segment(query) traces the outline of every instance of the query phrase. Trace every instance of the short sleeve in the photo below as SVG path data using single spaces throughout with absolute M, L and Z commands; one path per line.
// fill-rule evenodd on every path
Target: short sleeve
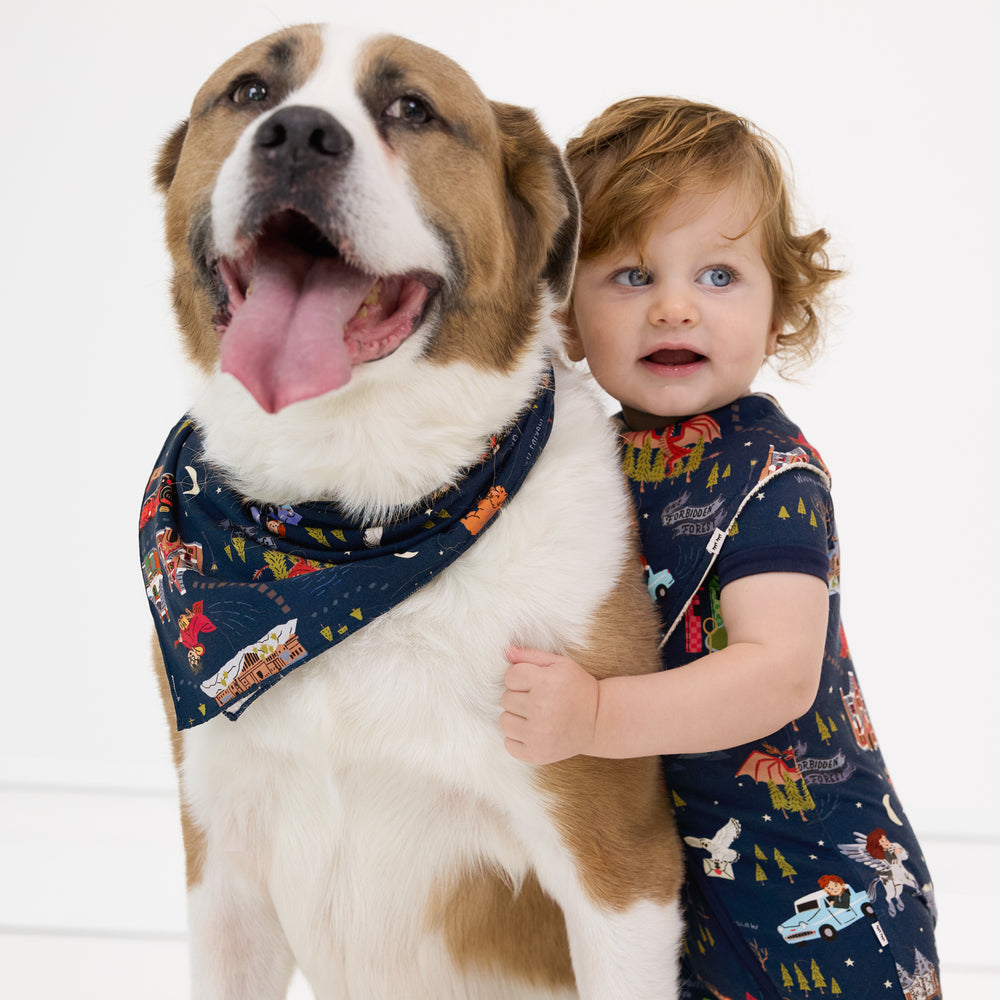
M 817 576 L 825 581 L 829 580 L 833 516 L 829 492 L 822 478 L 816 473 L 795 470 L 777 475 L 764 485 L 745 505 L 720 551 L 717 566 L 721 586 L 743 577 L 769 572 L 794 572 Z

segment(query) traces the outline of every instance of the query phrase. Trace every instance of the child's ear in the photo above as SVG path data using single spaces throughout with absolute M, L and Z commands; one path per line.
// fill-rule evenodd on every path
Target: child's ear
M 585 359 L 585 354 L 581 340 L 575 325 L 572 309 L 572 303 L 563 308 L 555 315 L 562 329 L 562 341 L 569 361 L 578 362 Z
M 772 318 L 768 335 L 766 342 L 765 356 L 769 357 L 777 353 L 779 337 L 782 331 L 784 325 L 779 316 L 775 313 Z

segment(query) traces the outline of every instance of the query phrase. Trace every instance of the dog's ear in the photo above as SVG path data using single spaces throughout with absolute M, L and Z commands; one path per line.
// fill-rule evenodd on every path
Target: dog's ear
M 558 300 L 564 301 L 571 291 L 579 232 L 579 204 L 575 186 L 558 149 L 545 134 L 531 110 L 492 101 L 501 136 L 506 183 L 519 251 L 528 254 L 534 253 L 538 276 L 547 282 Z
M 160 192 L 166 192 L 173 180 L 179 160 L 182 147 L 186 137 L 189 123 L 185 121 L 176 127 L 169 137 L 165 140 L 160 149 L 153 172 L 154 183 Z

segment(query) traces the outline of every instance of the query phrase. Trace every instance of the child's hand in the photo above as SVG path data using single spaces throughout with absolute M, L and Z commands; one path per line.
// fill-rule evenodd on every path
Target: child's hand
M 515 758 L 534 764 L 551 763 L 589 751 L 593 744 L 599 697 L 598 682 L 572 659 L 531 649 L 512 647 L 505 653 L 511 665 L 505 673 L 506 690 L 500 702 L 504 710 L 499 721 L 507 749 Z

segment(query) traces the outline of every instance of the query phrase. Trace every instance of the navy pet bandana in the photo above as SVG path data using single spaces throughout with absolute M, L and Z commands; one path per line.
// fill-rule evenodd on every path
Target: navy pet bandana
M 140 517 L 140 556 L 179 730 L 198 725 L 221 713 L 233 719 L 285 674 L 349 636 L 414 593 L 460 556 L 523 482 L 548 439 L 554 405 L 551 369 L 534 401 L 491 443 L 487 454 L 452 487 L 442 489 L 393 522 L 382 525 L 352 524 L 336 504 L 265 505 L 246 500 L 229 487 L 221 471 L 205 462 L 197 426 L 187 417 L 175 426 L 150 477 Z

